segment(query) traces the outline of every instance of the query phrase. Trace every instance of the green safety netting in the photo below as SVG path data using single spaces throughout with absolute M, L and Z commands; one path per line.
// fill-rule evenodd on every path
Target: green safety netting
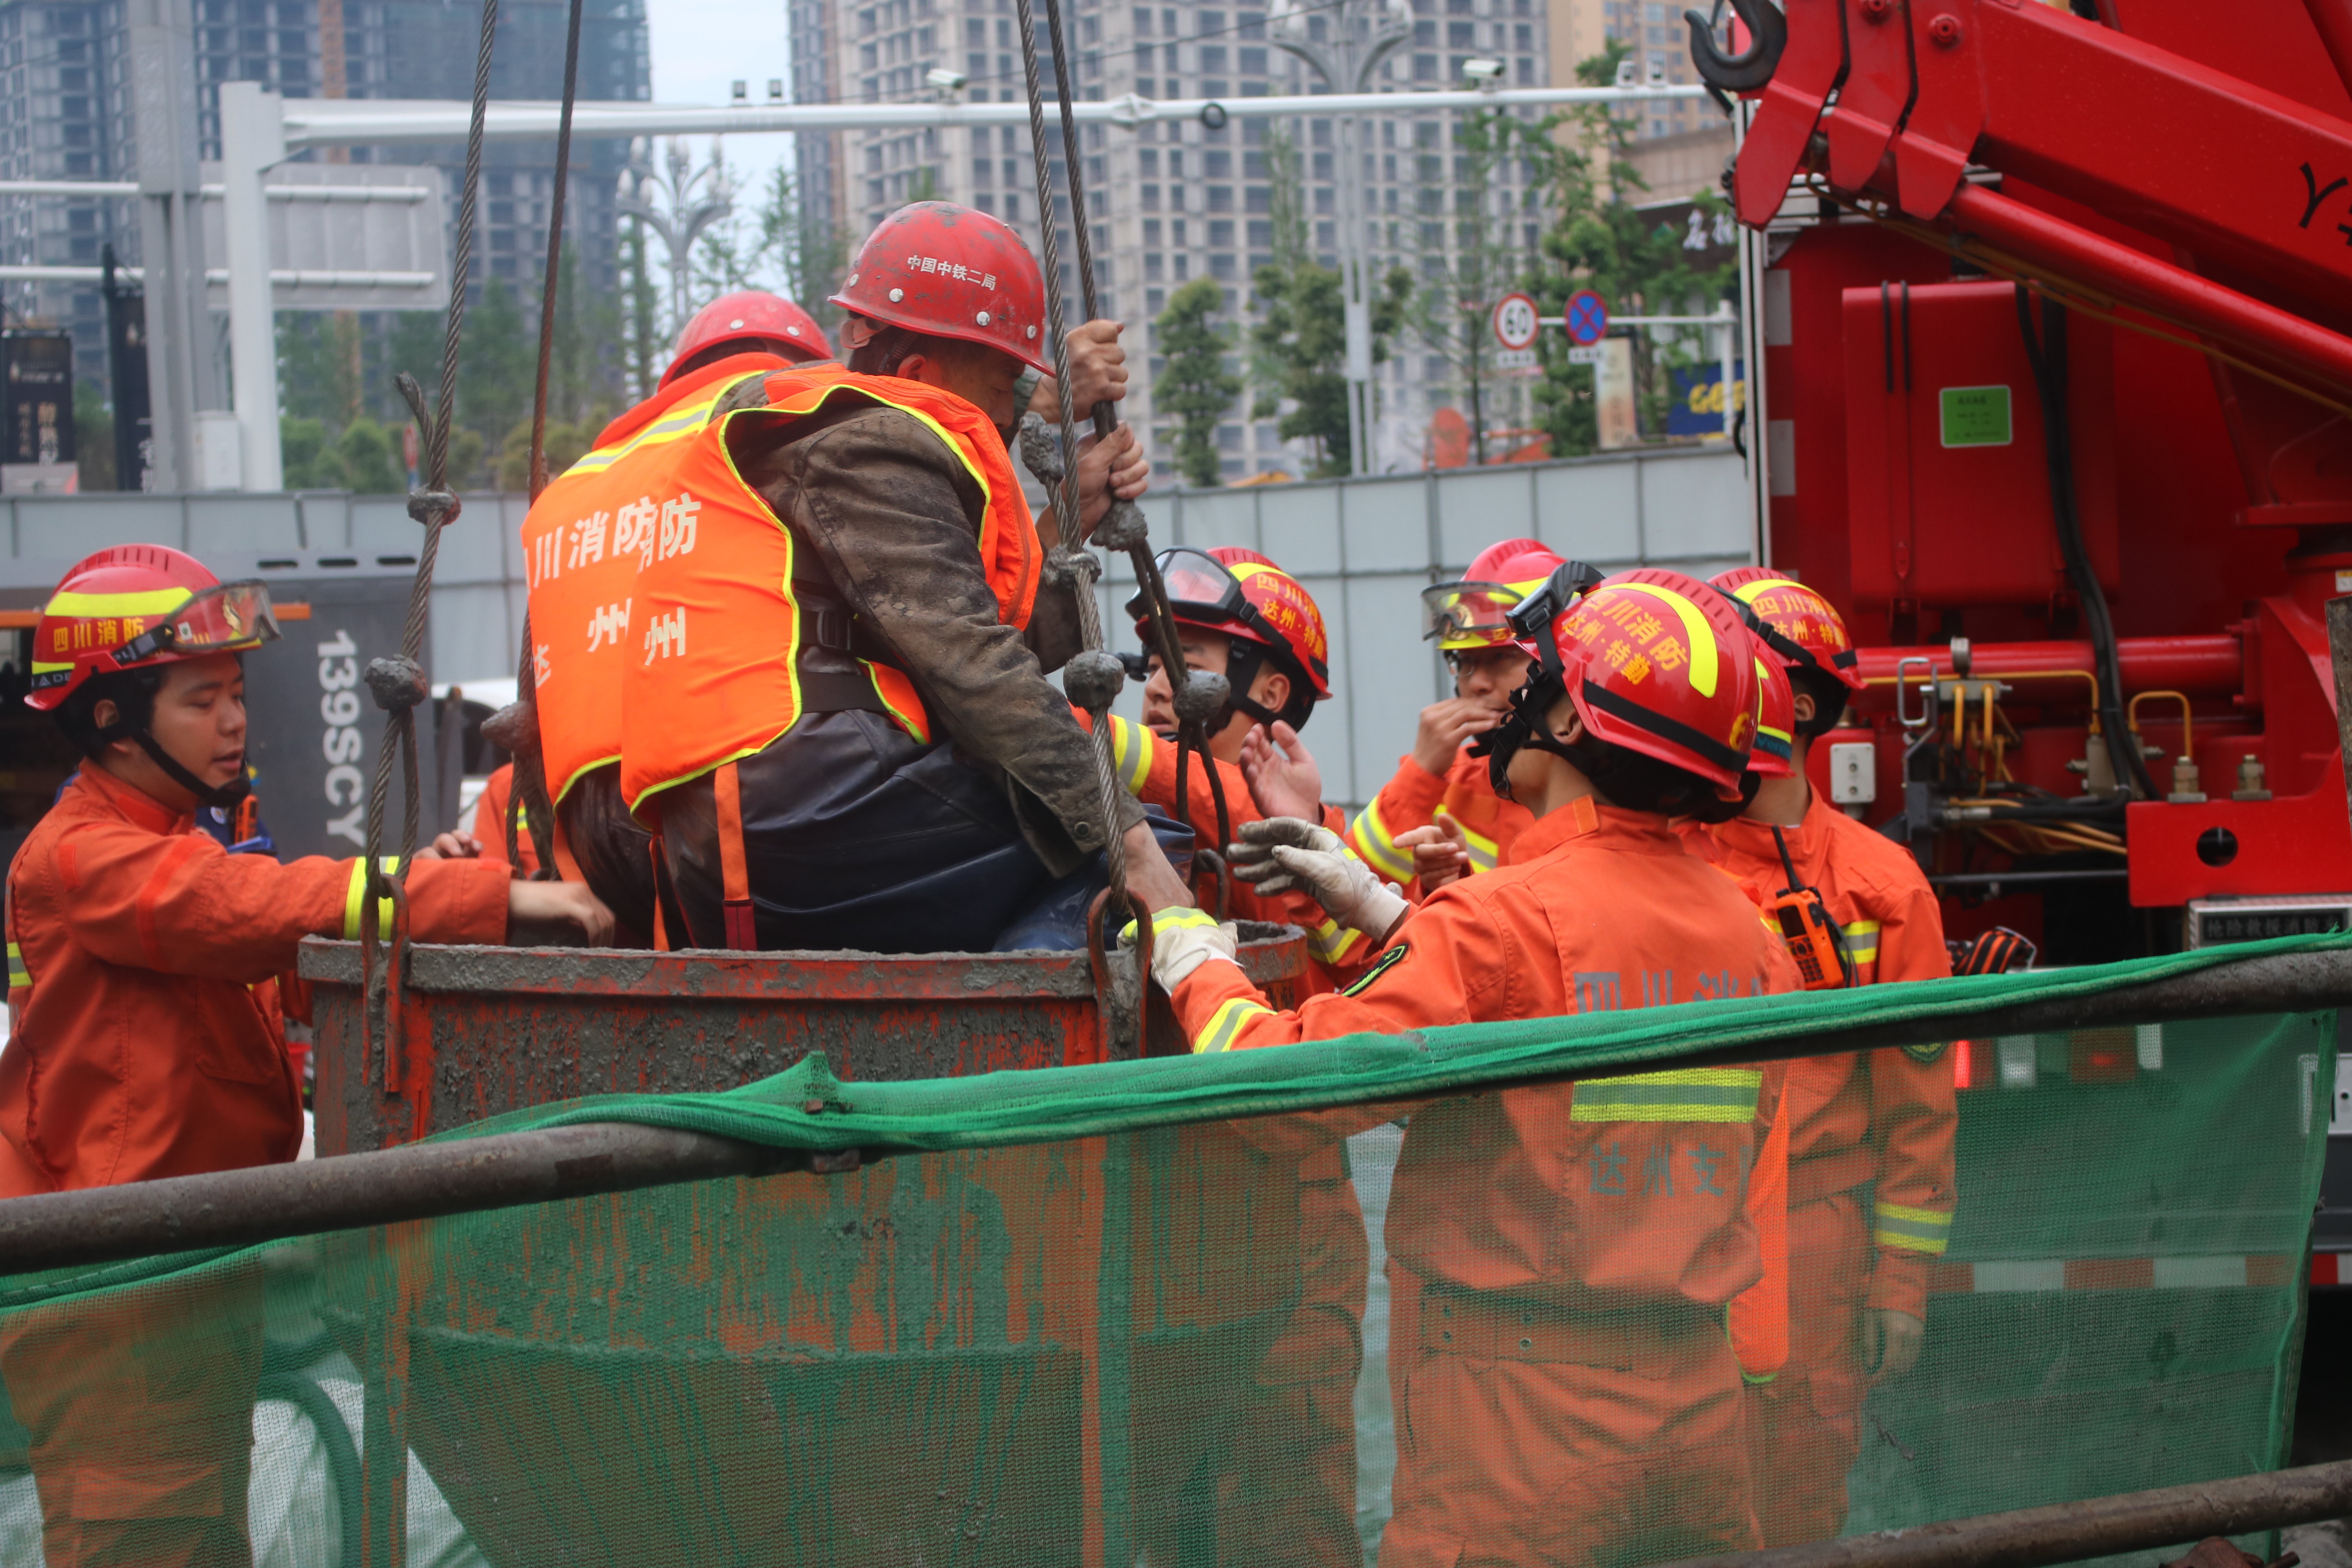
M 2291 1433 L 2305 1258 L 2334 1095 L 2336 1016 L 2308 1012 L 1954 1042 L 1938 1021 L 1990 1004 L 2100 992 L 2247 955 L 2352 947 L 2343 936 L 2283 941 L 2088 969 L 1338 1040 L 1272 1051 L 919 1083 L 841 1083 L 817 1060 L 732 1094 L 598 1098 L 486 1122 L 457 1135 L 587 1121 L 634 1120 L 797 1147 L 895 1150 L 853 1173 L 710 1182 L 0 1282 L 0 1366 L 16 1426 L 0 1425 L 0 1563 L 105 1563 L 1344 1564 L 1646 1563 L 1807 1533 L 1855 1531 L 2251 1472 L 2283 1463 Z M 1717 1305 L 1749 1237 L 1755 1130 L 1732 1110 L 1640 1109 L 1643 1096 L 1738 1101 L 1742 1073 L 1675 1062 L 1864 1023 L 1901 1024 L 1910 1061 L 1953 1084 L 1948 1221 L 1800 1165 L 1788 1233 L 1790 1362 L 1773 1361 L 1769 1314 Z M 1921 1289 L 1916 1363 L 1874 1380 L 1853 1347 L 1882 1283 L 1901 1276 Z M 1584 1110 L 1558 1082 L 1638 1075 L 1614 1113 Z M 1538 1156 L 1514 1163 L 1494 1133 L 1506 1121 Z M 1769 1068 L 1760 1099 L 1814 1071 Z

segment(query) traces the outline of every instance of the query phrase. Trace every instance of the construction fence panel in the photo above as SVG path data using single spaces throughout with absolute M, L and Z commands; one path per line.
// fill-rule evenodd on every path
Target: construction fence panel
M 841 1081 L 819 1057 L 735 1093 L 606 1097 L 494 1120 L 473 1132 L 617 1118 L 798 1146 L 892 1149 L 850 1172 L 708 1182 L 352 1232 L 218 1255 L 0 1279 L 0 1370 L 16 1426 L 0 1436 L 0 1558 L 49 1563 L 240 1562 L 298 1565 L 640 1563 L 863 1565 L 1632 1563 L 2242 1475 L 2285 1461 L 2302 1323 L 2302 1269 L 2333 1094 L 2336 1016 L 2309 1013 L 1951 1042 L 1920 1012 L 1914 1042 L 1868 1058 L 1725 1067 L 1726 1052 L 1931 999 L 2107 983 L 2036 975 L 1367 1037 L 1255 1052 L 895 1084 Z M 1950 1185 L 1892 1217 L 1866 1184 L 1794 1180 L 1785 1275 L 1773 1269 L 1770 1128 L 1802 1075 L 1867 1070 L 1894 1055 L 1950 1093 Z M 1854 1328 L 1891 1271 L 1926 1281 L 1916 1362 L 1873 1380 Z M 2138 976 L 2205 962 L 2192 956 L 2110 967 Z
M 1618 453 L 1556 462 L 1223 489 L 1156 491 L 1143 501 L 1155 545 L 1245 545 L 1275 559 L 1307 584 L 1329 623 L 1334 700 L 1318 710 L 1306 740 L 1322 765 L 1328 800 L 1354 807 L 1377 792 L 1411 746 L 1419 708 L 1452 692 L 1434 647 L 1420 642 L 1420 589 L 1462 570 L 1485 545 L 1515 536 L 1538 537 L 1563 553 L 1612 570 L 1654 563 L 1706 574 L 1748 560 L 1749 529 L 1741 458 L 1723 448 Z M 310 494 L 118 495 L 0 499 L 10 559 L 0 563 L 0 598 L 31 604 L 76 560 L 111 542 L 157 542 L 188 550 L 224 572 L 289 579 L 412 567 L 422 537 L 402 498 Z M 466 495 L 460 520 L 445 532 L 435 581 L 428 668 L 435 680 L 471 684 L 514 678 L 528 596 L 519 531 L 529 505 L 519 494 Z M 1133 582 L 1125 559 L 1110 560 L 1102 593 L 1107 634 L 1114 649 L 1139 647 L 1124 607 Z M 1130 686 L 1119 711 L 1139 717 L 1141 691 Z

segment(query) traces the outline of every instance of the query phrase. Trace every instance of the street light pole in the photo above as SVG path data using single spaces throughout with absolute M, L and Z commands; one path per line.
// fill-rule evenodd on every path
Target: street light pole
M 1412 33 L 1410 0 L 1343 0 L 1335 7 L 1310 16 L 1292 0 L 1274 0 L 1267 20 L 1269 40 L 1310 66 L 1333 92 L 1365 94 L 1380 64 Z M 1372 352 L 1367 248 L 1355 112 L 1339 116 L 1337 180 L 1351 471 L 1361 475 L 1371 469 Z M 1327 37 L 1314 37 L 1318 25 L 1328 22 Z
M 646 168 L 648 147 L 641 138 L 620 178 L 618 205 L 623 214 L 636 218 L 663 237 L 669 260 L 673 326 L 683 326 L 690 296 L 692 247 L 704 230 L 732 214 L 731 195 L 715 146 L 709 162 L 698 171 L 692 167 L 691 155 L 682 137 L 670 139 L 662 172 Z M 708 180 L 709 192 L 698 195 L 696 192 Z

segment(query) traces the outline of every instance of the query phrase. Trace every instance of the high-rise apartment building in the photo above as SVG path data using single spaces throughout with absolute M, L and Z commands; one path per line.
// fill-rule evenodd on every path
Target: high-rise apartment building
M 1637 80 L 1692 86 L 1699 82 L 1689 56 L 1687 28 L 1680 15 L 1685 6 L 1659 0 L 1547 0 L 1551 46 L 1549 67 L 1554 81 L 1570 83 L 1580 62 L 1601 55 L 1612 39 L 1626 44 Z M 1641 106 L 1635 135 L 1646 139 L 1714 131 L 1721 128 L 1722 115 L 1706 100 L 1678 100 Z
M 479 7 L 435 0 L 191 0 L 201 157 L 217 157 L 218 83 L 255 80 L 283 95 L 469 100 L 479 26 Z M 122 0 L 0 0 L 0 179 L 132 179 L 132 119 Z M 524 143 L 487 149 L 473 286 L 489 276 L 529 281 L 543 266 L 553 146 Z M 95 266 L 109 243 L 126 266 L 139 262 L 138 218 L 130 200 L 0 196 L 0 258 L 17 265 Z M 503 100 L 560 97 L 567 8 L 562 0 L 504 0 L 494 58 L 491 95 Z M 643 100 L 651 96 L 644 0 L 591 0 L 583 17 L 580 97 L 591 100 Z M 592 280 L 611 287 L 617 247 L 614 189 L 625 146 L 583 141 L 574 148 L 566 225 Z M 106 374 L 101 301 L 95 283 L 10 283 L 3 296 L 9 317 L 67 325 L 75 338 L 77 375 L 104 384 Z M 352 160 L 439 163 L 448 170 L 453 226 L 464 148 L 351 149 Z M 526 309 L 535 311 L 536 289 L 525 289 Z
M 1207 276 L 1225 290 L 1224 325 L 1239 338 L 1254 317 L 1250 280 L 1275 251 L 1273 139 L 1286 136 L 1297 162 L 1308 247 L 1325 266 L 1339 261 L 1341 181 L 1355 181 L 1372 277 L 1400 267 L 1433 288 L 1441 287 L 1464 232 L 1507 225 L 1511 242 L 1533 249 L 1538 224 L 1513 210 L 1528 186 L 1528 170 L 1508 159 L 1470 189 L 1470 160 L 1454 142 L 1454 113 L 1416 113 L 1359 116 L 1354 168 L 1344 167 L 1338 120 L 1310 115 L 1282 121 L 1235 116 L 1216 129 L 1195 121 L 1080 127 L 1083 176 L 1102 310 L 1129 323 L 1129 352 L 1143 363 L 1122 413 L 1150 438 L 1161 478 L 1172 477 L 1172 447 L 1152 416 L 1150 384 L 1162 368 L 1150 327 L 1177 285 Z M 796 100 L 899 103 L 922 99 L 930 68 L 961 72 L 972 101 L 1020 101 L 1024 94 L 1013 0 L 791 0 Z M 1266 9 L 1219 0 L 1140 5 L 1117 0 L 1077 0 L 1065 10 L 1067 57 L 1078 97 L 1239 100 L 1321 91 L 1319 78 L 1271 37 Z M 975 206 L 1010 220 L 1036 248 L 1039 214 L 1027 127 L 1008 126 L 852 132 L 801 138 L 802 178 L 810 201 L 824 200 L 853 244 L 894 207 L 925 194 Z M 1461 85 L 1469 59 L 1503 61 L 1502 85 L 1544 85 L 1551 76 L 1543 0 L 1412 0 L 1412 35 L 1376 69 L 1371 87 L 1389 93 Z M 1374 469 L 1417 468 L 1431 408 L 1454 397 L 1451 365 L 1405 331 L 1380 372 Z M 1281 441 L 1276 420 L 1250 418 L 1254 384 L 1218 428 L 1217 444 L 1224 477 L 1302 468 L 1303 454 Z M 1308 0 L 1299 8 L 1308 40 L 1322 38 L 1338 5 Z M 1076 249 L 1066 229 L 1059 242 L 1065 290 L 1076 304 Z M 1055 134 L 1055 189 L 1066 190 Z M 1237 342 L 1235 365 L 1247 376 L 1247 350 Z

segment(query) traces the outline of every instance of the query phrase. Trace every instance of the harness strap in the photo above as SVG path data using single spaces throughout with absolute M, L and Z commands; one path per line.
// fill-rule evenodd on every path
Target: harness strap
M 757 942 L 753 911 L 750 894 L 737 764 L 731 762 L 719 766 L 714 778 L 724 905 L 724 942 L 727 948 L 741 951 L 756 950 Z
M 665 852 L 663 836 L 656 831 L 648 842 L 654 881 L 653 939 L 656 952 L 671 952 L 663 912 L 663 875 L 665 868 Z

